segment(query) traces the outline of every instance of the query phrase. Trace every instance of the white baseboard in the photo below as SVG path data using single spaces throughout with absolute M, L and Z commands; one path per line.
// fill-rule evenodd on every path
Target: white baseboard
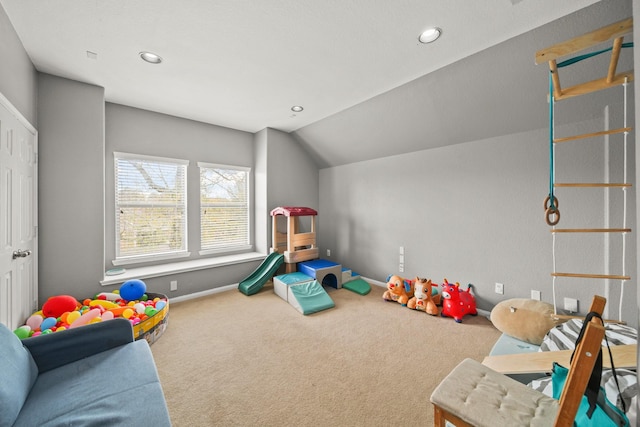
M 229 285 L 215 288 L 199 292 L 189 294 L 180 296 L 173 298 L 169 298 L 171 304 L 177 303 L 193 299 L 199 298 L 205 296 L 223 292 L 238 288 L 238 283 Z
M 372 279 L 364 277 L 362 277 L 364 280 L 371 284 L 381 287 L 386 288 L 387 285 L 386 282 L 382 282 Z

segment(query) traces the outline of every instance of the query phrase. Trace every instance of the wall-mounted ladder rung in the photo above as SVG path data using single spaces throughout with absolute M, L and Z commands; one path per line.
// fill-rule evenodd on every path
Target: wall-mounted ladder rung
M 630 280 L 630 276 L 616 275 L 592 274 L 570 273 L 551 273 L 551 276 L 558 277 L 586 278 L 601 279 L 627 280 Z
M 607 135 L 618 134 L 632 131 L 632 127 L 625 127 L 621 128 L 609 130 L 595 132 L 578 135 L 571 136 L 559 138 L 556 138 L 552 141 L 555 143 L 559 143 L 581 139 L 596 137 Z
M 550 231 L 553 233 L 627 233 L 633 231 L 629 228 L 602 228 L 600 229 L 551 229 Z
M 630 187 L 633 185 L 629 183 L 553 183 L 554 187 L 595 187 Z
M 606 89 L 620 85 L 626 82 L 634 81 L 633 70 L 624 72 L 617 75 L 611 80 L 607 77 L 605 77 L 588 82 L 576 85 L 566 89 L 561 89 L 560 94 L 554 93 L 554 99 L 557 101 L 594 92 L 600 90 Z

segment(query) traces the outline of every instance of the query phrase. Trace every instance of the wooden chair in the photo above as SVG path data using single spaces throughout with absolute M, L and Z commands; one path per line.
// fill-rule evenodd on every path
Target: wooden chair
M 582 341 L 577 347 L 561 397 L 559 401 L 530 388 L 471 359 L 465 359 L 440 383 L 431 396 L 431 401 L 434 407 L 434 426 L 445 427 L 448 421 L 458 427 L 474 426 L 478 427 L 502 425 L 507 426 L 547 426 L 567 427 L 572 425 L 604 338 L 605 328 L 600 324 L 593 321 L 588 324 Z M 603 297 L 595 296 L 590 310 L 602 314 L 607 300 Z

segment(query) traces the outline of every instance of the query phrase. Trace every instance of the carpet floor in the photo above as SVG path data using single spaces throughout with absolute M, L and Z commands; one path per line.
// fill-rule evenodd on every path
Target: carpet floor
M 453 319 L 427 315 L 381 299 L 385 289 L 374 285 L 370 294 L 364 296 L 342 289 L 327 289 L 336 307 L 305 317 L 274 293 L 269 283 L 257 294 L 250 296 L 231 290 L 196 299 L 171 304 L 167 330 L 151 347 L 162 383 L 172 422 L 177 426 L 433 426 L 433 410 L 428 398 L 437 385 L 464 357 L 482 361 L 501 334 L 485 317 L 467 315 L 459 325 Z

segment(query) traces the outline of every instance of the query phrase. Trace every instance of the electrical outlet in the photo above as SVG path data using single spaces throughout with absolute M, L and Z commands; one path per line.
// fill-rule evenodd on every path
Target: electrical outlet
M 531 299 L 540 301 L 541 299 L 541 291 L 535 290 L 531 290 Z
M 178 287 L 177 281 L 175 280 L 174 280 L 170 282 L 170 291 L 177 291 Z
M 402 264 L 399 264 L 399 272 L 402 272 L 400 273 L 404 272 L 404 264 L 400 263 Z
M 578 311 L 578 300 L 573 298 L 566 298 L 565 296 L 564 301 L 564 309 L 569 312 L 572 313 L 577 313 Z
M 404 246 L 400 246 L 399 249 L 399 253 L 400 255 L 404 255 Z
M 329 257 L 331 256 L 331 251 L 332 250 L 328 249 L 326 251 L 326 256 Z
M 504 284 L 496 282 L 495 285 L 495 293 L 500 294 L 504 294 Z

